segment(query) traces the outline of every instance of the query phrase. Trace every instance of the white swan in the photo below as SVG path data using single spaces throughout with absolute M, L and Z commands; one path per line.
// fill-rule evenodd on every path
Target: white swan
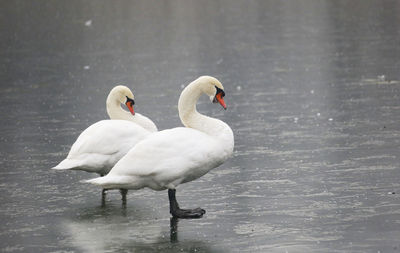
M 223 98 L 225 94 L 221 83 L 215 78 L 208 76 L 202 76 L 190 84 L 183 90 L 178 102 L 179 116 L 185 127 L 180 127 L 162 131 L 153 134 L 139 143 L 126 154 L 112 169 L 107 176 L 85 181 L 100 186 L 106 189 L 122 188 L 127 189 L 138 189 L 146 187 L 156 190 L 168 189 L 170 205 L 170 212 L 174 217 L 183 218 L 200 218 L 205 212 L 202 208 L 190 209 L 180 209 L 175 197 L 175 188 L 180 184 L 194 180 L 202 176 L 212 169 L 222 164 L 232 154 L 234 145 L 234 137 L 231 128 L 223 121 L 205 116 L 197 112 L 196 103 L 203 92 L 215 103 L 219 102 L 226 110 Z
M 151 120 L 144 116 L 134 112 L 133 106 L 134 104 L 134 97 L 130 89 L 125 86 L 120 85 L 113 88 L 110 92 L 107 98 L 107 112 L 111 120 L 102 120 L 90 126 L 82 132 L 72 146 L 66 159 L 51 169 L 62 170 L 80 170 L 97 173 L 102 176 L 108 173 L 110 170 L 133 146 L 153 132 L 157 131 L 157 128 Z M 122 109 L 121 103 L 125 103 L 129 109 L 130 113 Z

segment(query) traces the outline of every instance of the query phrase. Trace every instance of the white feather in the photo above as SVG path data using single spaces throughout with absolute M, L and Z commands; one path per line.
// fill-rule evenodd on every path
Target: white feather
M 192 127 L 180 127 L 162 131 L 153 134 L 137 144 L 114 166 L 107 176 L 85 181 L 109 189 L 117 188 L 132 189 L 138 189 L 146 187 L 156 190 L 173 189 L 180 184 L 194 180 L 202 176 L 212 169 L 222 164 L 233 153 L 234 140 L 232 131 L 228 125 L 220 120 L 204 116 L 197 112 L 195 105 L 202 92 L 209 96 L 215 95 L 215 85 L 222 86 L 215 78 L 207 77 L 201 77 L 185 88 L 181 95 L 178 108 L 183 125 Z
M 66 159 L 51 169 L 62 170 L 83 170 L 89 172 L 95 172 L 103 175 L 108 173 L 113 166 L 135 145 L 153 132 L 158 130 L 151 120 L 144 116 L 137 113 L 134 115 L 122 109 L 120 104 L 126 101 L 127 96 L 133 99 L 133 94 L 126 86 L 116 86 L 110 93 L 107 99 L 107 112 L 112 120 L 102 120 L 90 126 L 82 132 L 72 146 Z

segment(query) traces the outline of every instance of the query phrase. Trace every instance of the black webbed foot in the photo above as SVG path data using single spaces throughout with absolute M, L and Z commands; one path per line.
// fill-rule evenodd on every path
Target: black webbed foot
M 171 212 L 172 216 L 177 218 L 186 219 L 191 219 L 200 218 L 205 214 L 205 210 L 200 208 L 195 208 L 197 209 L 176 209 Z
M 179 204 L 177 203 L 175 193 L 176 195 L 176 191 L 175 189 L 173 190 L 169 189 L 168 191 L 170 206 L 170 212 L 172 216 L 177 218 L 188 219 L 201 218 L 206 212 L 205 210 L 201 208 L 189 209 L 181 209 L 179 208 Z

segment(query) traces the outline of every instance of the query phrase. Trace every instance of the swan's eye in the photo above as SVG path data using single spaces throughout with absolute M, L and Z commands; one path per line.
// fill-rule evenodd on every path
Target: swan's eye
M 225 92 L 221 89 L 215 86 L 217 90 L 216 93 L 215 97 L 214 95 L 213 103 L 220 103 L 222 107 L 226 110 L 226 108 L 227 108 L 223 98 L 225 96 Z
M 134 108 L 133 109 L 134 101 L 134 100 L 129 98 L 128 96 L 127 99 L 126 103 L 125 103 L 132 115 L 135 115 Z
M 225 92 L 221 89 L 216 86 L 215 85 L 216 91 L 216 93 L 213 100 L 213 103 L 218 103 L 218 99 L 216 98 L 220 97 L 218 98 L 223 98 L 225 96 Z
M 126 103 L 127 105 L 129 101 L 130 102 L 132 106 L 133 105 L 135 104 L 134 100 L 130 98 L 127 96 L 126 95 L 127 100 Z
M 223 97 L 225 96 L 225 92 L 221 89 L 219 87 L 215 86 L 216 90 L 216 95 L 221 94 L 222 98 Z

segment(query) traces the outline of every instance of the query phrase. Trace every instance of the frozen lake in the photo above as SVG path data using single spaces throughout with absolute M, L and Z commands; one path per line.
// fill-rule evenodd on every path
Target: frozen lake
M 0 104 L 1 108 L 0 183 L 0 252 L 323 252 L 400 252 L 400 236 L 400 1 L 390 1 L 227 1 L 162 1 L 1 1 L 0 6 Z M 106 118 L 105 99 L 110 89 L 117 84 L 128 85 L 135 93 L 136 111 L 150 117 L 161 130 L 180 126 L 177 110 L 177 101 L 182 88 L 197 77 L 205 74 L 217 77 L 225 87 L 228 111 L 210 103 L 207 97 L 200 98 L 198 108 L 202 113 L 221 119 L 230 125 L 235 135 L 235 155 L 218 168 L 196 181 L 182 185 L 177 189 L 177 197 L 183 207 L 202 207 L 208 211 L 201 220 L 170 220 L 167 191 L 129 191 L 126 206 L 122 206 L 119 193 L 112 190 L 102 204 L 100 188 L 79 182 L 97 175 L 79 171 L 53 171 L 49 169 L 63 159 L 80 132 L 92 123 Z

